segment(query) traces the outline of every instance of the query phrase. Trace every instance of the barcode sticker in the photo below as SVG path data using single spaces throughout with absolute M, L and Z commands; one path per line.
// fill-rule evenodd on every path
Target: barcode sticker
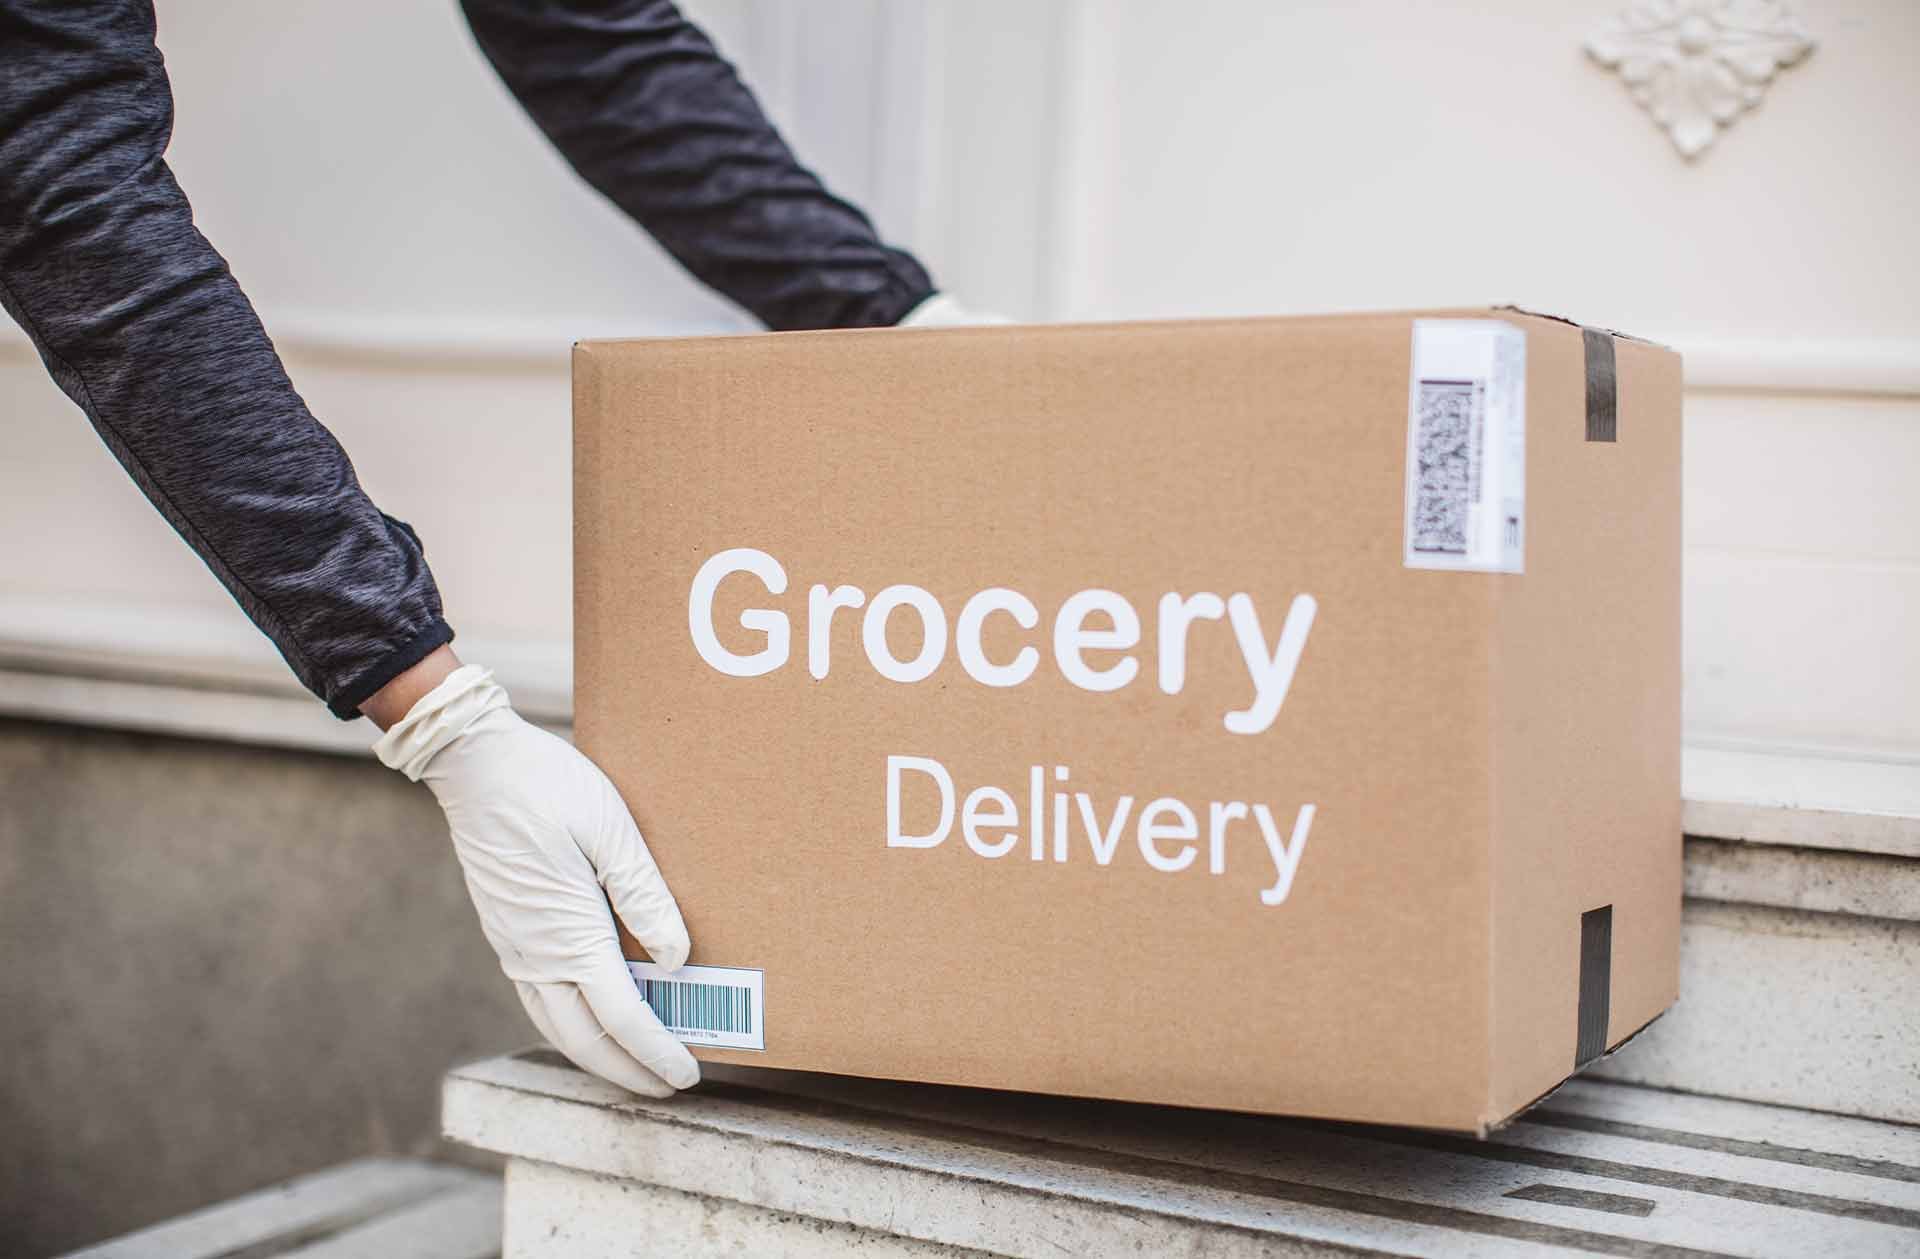
M 691 965 L 670 972 L 655 963 L 628 961 L 628 967 L 642 996 L 668 1031 L 685 1044 L 718 1048 L 765 1049 L 763 972 L 757 969 Z
M 1510 324 L 1489 320 L 1414 320 L 1408 439 L 1404 562 L 1408 567 L 1519 573 L 1524 570 L 1525 494 L 1525 333 Z

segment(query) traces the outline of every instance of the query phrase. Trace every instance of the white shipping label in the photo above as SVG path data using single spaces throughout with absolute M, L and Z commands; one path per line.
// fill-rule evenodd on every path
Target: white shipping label
M 1489 320 L 1414 320 L 1407 457 L 1404 562 L 1406 567 L 1519 573 L 1524 571 L 1525 515 L 1525 332 L 1507 323 Z
M 716 1048 L 765 1049 L 763 972 L 759 969 L 689 965 L 670 972 L 655 963 L 628 961 L 628 967 L 641 994 L 668 1031 L 685 1044 Z

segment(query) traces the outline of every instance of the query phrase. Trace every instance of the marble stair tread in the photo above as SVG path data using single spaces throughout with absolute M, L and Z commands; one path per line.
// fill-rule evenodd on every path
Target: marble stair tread
M 502 1184 L 498 1175 L 418 1160 L 370 1157 L 331 1167 L 71 1253 L 68 1259 L 293 1259 L 494 1259 L 501 1254 Z
M 882 1253 L 1043 1255 L 1129 1253 L 1486 1255 L 1900 1255 L 1920 1253 L 1920 1129 L 1581 1079 L 1485 1142 L 1452 1135 L 716 1066 L 698 1091 L 663 1103 L 634 1098 L 573 1069 L 548 1049 L 462 1066 L 446 1077 L 443 1114 L 448 1137 L 509 1157 L 508 1255 L 565 1252 L 514 1245 L 516 1219 L 538 1220 L 582 1253 L 601 1253 L 584 1239 L 719 1217 L 764 1239 L 787 1227 Z M 691 1235 L 657 1237 L 673 1253 L 707 1253 Z M 576 1235 L 565 1230 L 590 1202 L 590 1218 Z M 529 1169 L 516 1203 L 515 1169 Z M 630 1201 L 632 1220 L 613 1219 Z

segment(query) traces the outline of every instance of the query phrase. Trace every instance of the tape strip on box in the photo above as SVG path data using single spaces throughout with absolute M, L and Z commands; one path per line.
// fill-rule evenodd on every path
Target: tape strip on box
M 1590 442 L 1615 442 L 1617 438 L 1617 380 L 1614 341 L 1612 335 L 1602 330 L 1583 327 L 1586 383 L 1586 440 Z
M 1606 1053 L 1610 1016 L 1612 908 L 1610 904 L 1583 913 L 1580 922 L 1581 939 L 1578 989 L 1575 1069 L 1581 1069 Z

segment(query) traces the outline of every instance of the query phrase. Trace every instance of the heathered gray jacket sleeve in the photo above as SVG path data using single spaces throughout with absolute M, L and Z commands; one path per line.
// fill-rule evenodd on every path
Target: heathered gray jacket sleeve
M 59 386 L 76 402 L 135 481 L 279 649 L 301 681 L 345 719 L 378 688 L 452 637 L 417 536 L 367 499 L 343 450 L 295 393 L 259 320 L 221 257 L 194 227 L 190 206 L 163 159 L 172 124 L 171 97 L 147 0 L 0 0 L 0 304 L 26 330 Z M 882 246 L 866 218 L 801 168 L 714 47 L 665 0 L 466 0 L 465 10 L 486 55 L 541 128 L 583 176 L 636 218 L 694 274 L 776 328 L 891 325 L 933 292 L 926 273 L 908 254 Z
M 190 207 L 163 158 L 172 125 L 172 103 L 148 3 L 0 0 L 0 301 L 33 341 L 55 381 L 78 404 L 139 486 L 279 649 L 301 682 L 344 718 L 384 683 L 452 637 L 420 545 L 410 528 L 381 513 L 363 492 L 346 454 L 294 391 L 260 322 L 221 257 L 194 226 Z
M 833 195 L 798 161 L 715 46 L 667 0 L 461 0 L 479 46 L 530 116 L 582 177 L 636 220 L 698 279 L 741 305 L 772 329 L 892 326 L 934 291 L 928 274 L 910 254 L 884 245 L 862 211 Z

